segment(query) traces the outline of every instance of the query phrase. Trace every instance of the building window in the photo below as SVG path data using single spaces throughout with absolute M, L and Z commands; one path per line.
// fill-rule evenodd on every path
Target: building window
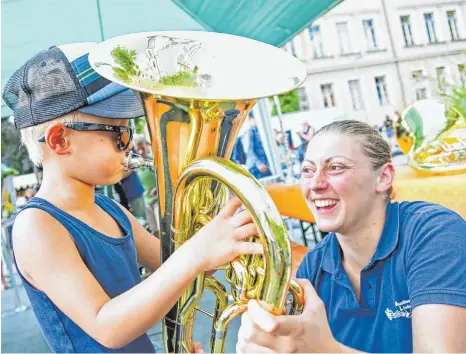
M 310 106 L 306 90 L 304 87 L 300 87 L 299 89 L 298 87 L 298 92 L 300 108 L 301 111 L 308 111 L 310 108 Z
M 422 100 L 427 98 L 427 92 L 426 88 L 419 88 L 417 89 L 416 90 L 416 100 Z
M 294 40 L 291 40 L 285 44 L 284 49 L 289 53 L 296 57 L 296 50 L 294 42 Z
M 447 11 L 447 16 L 449 27 L 451 38 L 452 41 L 456 41 L 459 40 L 458 30 L 457 23 L 456 15 L 456 11 Z
M 385 76 L 377 76 L 379 77 L 375 77 L 375 81 L 377 94 L 379 102 L 380 105 L 383 106 L 389 104 L 388 94 L 387 89 L 386 80 Z
M 435 25 L 433 17 L 433 13 L 426 13 L 425 12 L 424 17 L 429 43 L 433 43 L 437 42 L 437 39 L 435 29 Z
M 466 71 L 465 64 L 458 64 L 458 70 L 460 75 L 460 79 L 463 86 L 465 86 L 466 84 Z
M 340 22 L 336 24 L 338 36 L 340 51 L 341 54 L 344 54 L 351 53 L 351 41 L 349 33 L 348 24 L 347 22 Z
M 441 67 L 437 67 L 436 69 L 436 73 L 438 85 L 438 88 L 442 90 L 446 85 L 446 76 L 445 67 L 443 66 Z
M 335 97 L 335 95 L 333 89 L 333 84 L 323 84 L 322 86 L 321 84 L 321 89 L 323 98 L 324 106 L 325 108 L 334 107 L 336 106 Z
M 349 81 L 348 82 L 349 88 L 353 109 L 356 111 L 364 110 L 364 103 L 361 91 L 359 80 L 351 80 Z
M 373 50 L 377 49 L 377 43 L 375 31 L 374 23 L 373 19 L 369 19 L 367 20 L 363 20 L 363 24 L 365 33 L 365 35 L 369 50 Z
M 412 34 L 410 17 L 409 15 L 407 16 L 402 16 L 400 17 L 404 39 L 405 45 L 407 47 L 413 46 L 414 42 Z
M 424 79 L 423 70 L 416 70 L 412 72 L 412 78 L 417 81 L 419 81 L 423 79 Z
M 323 51 L 323 45 L 320 28 L 320 25 L 314 25 L 309 28 L 310 37 L 313 51 L 313 57 L 316 58 L 320 58 L 324 56 Z

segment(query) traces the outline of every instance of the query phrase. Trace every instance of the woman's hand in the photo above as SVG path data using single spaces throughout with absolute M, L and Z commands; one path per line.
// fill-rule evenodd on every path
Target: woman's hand
M 329 326 L 324 304 L 317 294 L 309 281 L 302 279 L 297 280 L 304 290 L 305 304 L 302 314 L 293 316 L 274 316 L 261 307 L 256 300 L 249 301 L 248 306 L 248 311 L 243 314 L 241 325 L 238 335 L 237 353 L 270 353 L 274 352 L 278 353 L 309 352 L 336 352 L 340 351 L 339 343 L 334 339 Z
M 256 226 L 252 221 L 250 213 L 246 210 L 240 212 L 235 214 L 237 210 L 242 204 L 238 198 L 231 199 L 214 219 L 206 225 L 188 241 L 194 249 L 199 258 L 201 271 L 206 271 L 214 269 L 227 263 L 244 254 L 263 254 L 263 246 L 259 243 L 244 241 L 249 237 L 257 234 L 257 230 Z

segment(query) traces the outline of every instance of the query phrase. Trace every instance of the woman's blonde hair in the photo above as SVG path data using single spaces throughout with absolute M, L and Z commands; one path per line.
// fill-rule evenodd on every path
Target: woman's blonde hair
M 373 171 L 378 169 L 387 163 L 392 163 L 391 153 L 391 149 L 388 143 L 376 129 L 365 123 L 355 120 L 343 120 L 331 123 L 323 127 L 316 132 L 315 136 L 321 134 L 330 133 L 345 134 L 356 137 L 361 143 L 364 154 L 370 159 Z M 389 200 L 395 197 L 392 186 L 387 192 L 387 199 Z
M 65 115 L 41 124 L 21 129 L 20 131 L 21 135 L 21 142 L 26 148 L 28 152 L 29 157 L 34 164 L 39 167 L 42 166 L 44 154 L 44 149 L 43 151 L 44 144 L 38 141 L 45 133 L 46 129 L 51 126 L 60 123 L 65 124 L 63 123 L 82 122 L 83 120 L 83 115 L 78 111 L 74 111 Z

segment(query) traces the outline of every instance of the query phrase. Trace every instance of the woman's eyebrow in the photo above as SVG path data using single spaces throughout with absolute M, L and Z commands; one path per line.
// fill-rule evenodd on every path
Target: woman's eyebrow
M 346 160 L 350 162 L 355 163 L 353 162 L 355 161 L 350 158 L 343 156 L 336 155 L 338 156 L 333 156 L 328 158 L 324 160 L 324 163 L 328 163 L 335 159 L 339 158 L 342 159 Z M 313 165 L 316 163 L 308 159 L 304 159 L 303 162 L 307 162 Z

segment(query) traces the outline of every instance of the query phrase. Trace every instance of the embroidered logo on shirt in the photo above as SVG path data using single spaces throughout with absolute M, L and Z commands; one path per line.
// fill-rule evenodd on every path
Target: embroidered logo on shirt
M 389 320 L 397 319 L 398 318 L 402 317 L 411 318 L 411 309 L 410 300 L 404 300 L 400 302 L 395 301 L 396 310 L 394 311 L 393 311 L 388 308 L 384 311 Z

